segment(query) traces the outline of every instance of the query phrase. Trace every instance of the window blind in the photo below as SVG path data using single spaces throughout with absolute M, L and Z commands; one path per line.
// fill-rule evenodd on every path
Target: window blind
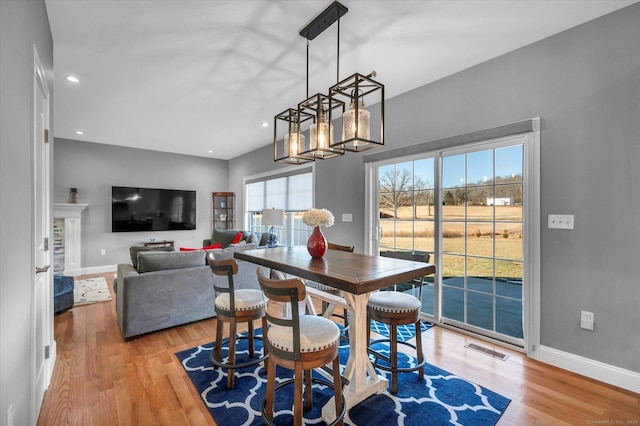
M 313 207 L 312 202 L 313 193 L 312 182 L 312 172 L 270 178 L 252 182 L 247 184 L 247 211 L 254 212 L 258 212 L 265 208 L 272 208 L 283 209 L 287 211 L 302 211 Z

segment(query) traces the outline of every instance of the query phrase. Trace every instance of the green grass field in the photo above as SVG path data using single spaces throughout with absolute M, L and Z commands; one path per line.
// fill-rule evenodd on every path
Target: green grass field
M 496 256 L 495 275 L 499 277 L 522 277 L 523 242 L 522 235 L 522 206 L 466 206 L 443 206 L 442 219 L 443 241 L 443 276 L 463 276 L 465 268 L 465 253 L 467 257 L 467 276 L 493 276 L 493 262 L 483 258 Z M 434 235 L 433 206 L 430 215 L 427 207 L 419 206 L 415 213 L 416 221 L 411 220 L 414 210 L 410 207 L 405 207 L 398 210 L 398 220 L 390 219 L 380 219 L 382 237 L 379 244 L 381 248 L 411 249 L 434 253 Z M 381 211 L 392 217 L 392 211 Z M 496 221 L 494 229 L 493 219 Z

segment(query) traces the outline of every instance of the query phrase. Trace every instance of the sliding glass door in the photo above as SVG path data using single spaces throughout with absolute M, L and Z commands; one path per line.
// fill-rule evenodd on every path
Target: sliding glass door
M 526 232 L 527 187 L 525 168 L 526 134 L 511 137 L 376 163 L 372 177 L 378 183 L 369 187 L 376 190 L 377 209 L 374 218 L 373 253 L 389 250 L 429 253 L 438 271 L 423 292 L 423 313 L 434 321 L 459 327 L 519 346 L 523 346 L 524 274 L 527 260 L 525 256 Z
M 442 164 L 440 196 L 441 226 L 440 276 L 441 280 L 441 321 L 482 330 L 485 334 L 508 337 L 510 341 L 523 338 L 523 202 L 523 144 L 511 144 L 505 146 L 441 153 Z
M 378 166 L 378 185 L 379 203 L 378 244 L 379 252 L 390 251 L 404 251 L 418 253 L 428 253 L 432 258 L 435 248 L 435 210 L 434 200 L 435 182 L 434 157 Z M 429 315 L 434 315 L 434 307 L 435 295 L 433 281 L 433 277 L 429 277 L 429 281 L 423 289 L 423 312 Z

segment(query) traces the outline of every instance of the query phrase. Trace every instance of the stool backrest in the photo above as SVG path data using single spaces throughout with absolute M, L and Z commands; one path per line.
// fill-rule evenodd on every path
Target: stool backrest
M 288 352 L 271 345 L 268 338 L 264 340 L 270 353 L 275 353 L 280 357 L 292 360 L 299 360 L 301 352 L 300 349 L 300 314 L 298 302 L 304 301 L 306 297 L 306 288 L 304 282 L 298 277 L 287 279 L 274 279 L 266 277 L 259 266 L 257 269 L 257 277 L 265 298 L 265 315 L 267 322 L 279 326 L 292 328 L 293 344 L 293 352 Z M 272 302 L 278 302 L 291 305 L 291 316 L 286 316 L 285 311 L 281 305 L 278 309 L 272 306 Z M 263 335 L 268 336 L 268 330 L 263 330 Z
M 327 243 L 327 248 L 330 250 L 337 250 L 349 252 L 353 252 L 354 251 L 354 247 L 353 245 L 349 246 L 336 244 L 332 243 L 328 242 L 330 243 Z
M 216 260 L 210 251 L 207 256 L 207 260 L 212 272 L 214 280 L 214 288 L 216 296 L 220 293 L 229 293 L 229 311 L 220 308 L 216 306 L 216 311 L 221 311 L 221 313 L 228 316 L 232 316 L 235 312 L 235 292 L 234 288 L 233 275 L 237 274 L 238 270 L 238 265 L 235 259 Z M 226 276 L 228 280 L 222 280 L 216 276 Z
M 429 263 L 430 259 L 430 255 L 427 253 L 415 253 L 403 251 L 383 251 L 385 252 L 380 252 L 380 256 L 398 259 L 408 260 L 412 261 L 419 262 Z M 418 299 L 422 301 L 422 287 L 424 283 L 424 276 L 407 283 L 419 288 L 418 293 Z
M 430 259 L 430 255 L 427 253 L 415 253 L 399 251 L 383 251 L 385 252 L 380 252 L 380 256 L 393 258 L 400 259 L 415 261 L 429 263 Z

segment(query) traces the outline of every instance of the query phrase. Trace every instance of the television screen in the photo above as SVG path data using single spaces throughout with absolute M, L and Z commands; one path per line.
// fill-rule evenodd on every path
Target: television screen
M 196 190 L 175 190 L 143 188 L 112 186 L 112 232 L 158 231 L 181 230 L 196 230 Z

